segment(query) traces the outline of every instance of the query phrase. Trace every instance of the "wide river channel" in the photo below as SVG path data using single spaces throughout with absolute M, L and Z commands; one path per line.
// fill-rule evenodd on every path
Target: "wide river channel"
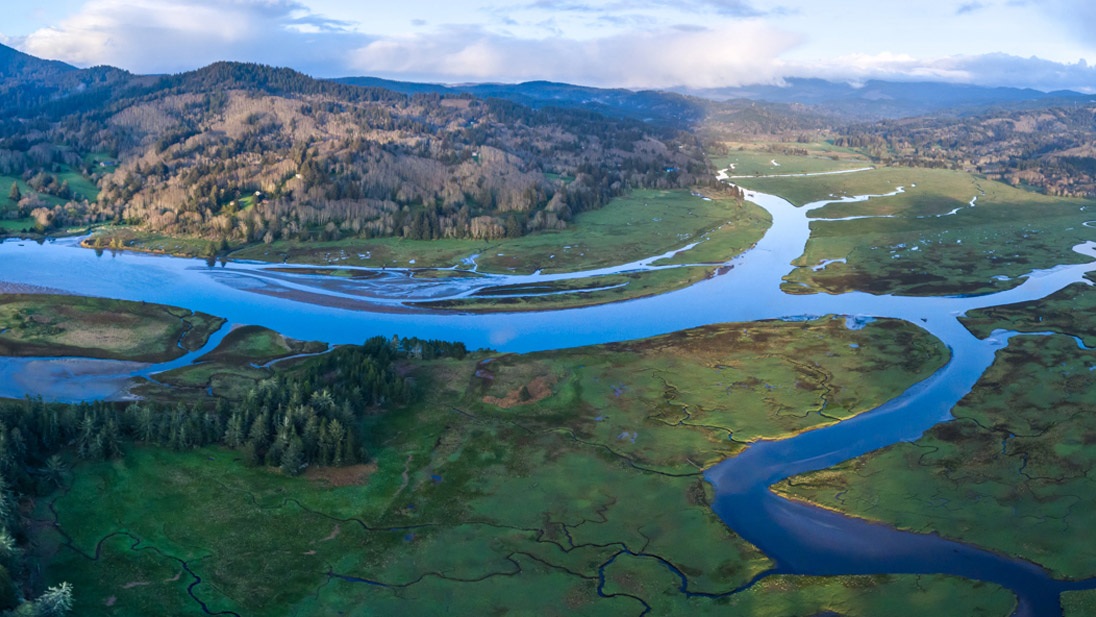
M 407 306 L 406 301 L 461 297 L 483 287 L 544 282 L 547 276 L 476 275 L 439 279 L 415 278 L 410 270 L 371 271 L 373 278 L 359 284 L 318 276 L 308 269 L 233 262 L 211 267 L 200 261 L 134 253 L 100 254 L 77 247 L 75 241 L 0 243 L 0 282 L 43 286 L 69 293 L 169 304 L 224 317 L 232 324 L 259 324 L 297 339 L 356 344 L 373 335 L 395 335 L 463 341 L 471 348 L 485 347 L 516 352 L 555 349 L 646 337 L 708 324 L 833 315 L 899 318 L 920 326 L 947 344 L 953 356 L 944 368 L 888 403 L 854 418 L 782 440 L 756 442 L 739 455 L 708 470 L 705 475 L 716 491 L 715 511 L 728 526 L 769 555 L 778 565 L 770 572 L 821 575 L 885 573 L 944 573 L 1000 584 L 1018 595 L 1017 616 L 1060 615 L 1059 595 L 1064 590 L 1096 588 L 1096 580 L 1056 581 L 1037 565 L 930 535 L 904 532 L 779 497 L 768 488 L 784 478 L 833 465 L 900 441 L 916 439 L 932 425 L 949 419 L 952 407 L 969 392 L 1013 333 L 997 332 L 988 340 L 977 340 L 956 318 L 969 310 L 1043 298 L 1082 279 L 1085 273 L 1096 269 L 1096 241 L 1072 248 L 1093 261 L 1032 272 L 1011 290 L 975 297 L 901 297 L 850 293 L 839 295 L 790 295 L 780 290 L 781 279 L 792 270 L 791 262 L 802 254 L 810 233 L 809 212 L 834 200 L 797 207 L 777 196 L 747 191 L 747 198 L 772 214 L 773 224 L 756 246 L 731 262 L 724 273 L 680 290 L 648 298 L 586 308 L 539 312 L 482 314 L 437 313 Z M 32 393 L 59 400 L 111 396 L 130 375 L 148 375 L 168 367 L 102 362 L 93 372 L 68 373 L 64 367 L 73 359 L 20 359 L 0 358 L 0 397 Z M 572 278 L 655 268 L 653 258 L 615 268 L 565 275 Z M 171 363 L 170 367 L 189 362 L 219 341 L 227 327 L 202 350 Z M 50 374 L 49 388 L 27 374 Z M 887 199 L 886 195 L 838 200 Z

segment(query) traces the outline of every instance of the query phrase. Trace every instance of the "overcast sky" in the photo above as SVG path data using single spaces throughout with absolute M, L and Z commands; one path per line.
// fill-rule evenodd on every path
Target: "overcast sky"
M 4 18 L 0 23 L 0 41 L 37 56 L 83 66 L 109 64 L 140 73 L 168 73 L 194 69 L 217 60 L 252 61 L 295 68 L 319 77 L 369 75 L 408 80 L 445 82 L 550 80 L 599 86 L 704 88 L 781 82 L 782 78 L 815 76 L 853 82 L 874 78 L 930 80 L 1096 92 L 1096 23 L 1096 1 L 1075 0 L 401 0 L 4 0 Z

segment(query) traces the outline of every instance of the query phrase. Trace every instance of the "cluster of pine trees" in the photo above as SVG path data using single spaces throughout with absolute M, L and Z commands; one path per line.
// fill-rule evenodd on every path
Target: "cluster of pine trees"
M 344 347 L 310 360 L 294 370 L 261 382 L 240 401 L 231 403 L 220 398 L 215 406 L 178 404 L 166 407 L 152 403 L 135 403 L 123 408 L 102 404 L 79 407 L 79 417 L 63 416 L 47 435 L 60 435 L 64 443 L 71 443 L 80 458 L 101 459 L 122 456 L 124 442 L 133 441 L 184 450 L 214 444 L 241 450 L 250 464 L 281 468 L 286 474 L 297 474 L 309 465 L 340 466 L 368 460 L 370 444 L 363 419 L 377 409 L 410 401 L 412 394 L 410 383 L 393 369 L 394 362 L 404 359 L 462 358 L 467 352 L 463 344 L 430 340 L 373 337 L 360 346 Z
M 413 393 L 409 382 L 394 369 L 396 361 L 448 357 L 463 358 L 467 352 L 463 344 L 431 340 L 374 337 L 360 346 L 344 347 L 301 363 L 299 367 L 259 383 L 241 402 L 218 399 L 215 405 L 134 403 L 124 407 L 113 403 L 47 404 L 39 400 L 0 402 L 0 615 L 59 617 L 71 606 L 71 586 L 65 585 L 42 590 L 34 568 L 25 561 L 21 547 L 28 539 L 16 506 L 22 496 L 46 494 L 61 485 L 66 469 L 64 452 L 89 461 L 123 457 L 126 443 L 142 443 L 182 450 L 216 444 L 239 450 L 248 463 L 276 468 L 289 475 L 297 474 L 310 465 L 338 466 L 367 461 L 371 445 L 368 426 L 384 409 L 410 400 Z
M 25 557 L 23 548 L 28 539 L 24 518 L 19 511 L 19 504 L 24 495 L 44 494 L 58 487 L 66 467 L 59 453 L 71 439 L 79 413 L 75 406 L 47 405 L 40 400 L 18 402 L 0 402 L 0 615 L 16 617 L 60 617 L 68 612 L 72 605 L 72 587 L 67 584 L 42 589 L 42 583 L 38 578 L 38 570 Z

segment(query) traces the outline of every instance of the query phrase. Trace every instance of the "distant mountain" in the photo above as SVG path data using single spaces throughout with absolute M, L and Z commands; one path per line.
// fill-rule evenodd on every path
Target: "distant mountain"
M 77 68 L 62 62 L 50 60 L 43 60 L 19 51 L 13 48 L 0 44 L 0 80 L 16 79 L 35 80 L 44 80 L 50 77 L 79 70 Z
M 87 69 L 80 69 L 59 61 L 40 59 L 0 44 L 0 112 L 36 107 L 76 97 L 84 99 L 89 93 L 98 94 L 106 87 L 119 85 L 129 81 L 133 76 L 128 72 L 112 67 L 94 67 Z
M 507 100 L 532 108 L 554 107 L 586 110 L 613 117 L 620 117 L 681 127 L 691 126 L 707 116 L 711 102 L 677 93 L 651 90 L 635 91 L 624 89 L 604 89 L 544 81 L 535 81 L 516 84 L 502 84 L 490 83 L 455 85 L 429 84 L 396 81 L 370 77 L 350 77 L 334 80 L 340 83 L 361 86 L 384 88 L 407 94 L 435 93 L 440 94 L 466 93 L 481 98 L 495 98 Z
M 779 103 L 808 105 L 835 114 L 860 120 L 902 118 L 946 112 L 965 113 L 998 107 L 1019 108 L 1054 105 L 1095 100 L 1094 97 L 1070 91 L 1044 92 L 1028 89 L 928 82 L 893 82 L 873 80 L 859 86 L 816 79 L 791 78 L 787 80 L 787 86 L 755 86 L 715 89 L 693 92 L 697 95 L 719 99 L 746 99 Z

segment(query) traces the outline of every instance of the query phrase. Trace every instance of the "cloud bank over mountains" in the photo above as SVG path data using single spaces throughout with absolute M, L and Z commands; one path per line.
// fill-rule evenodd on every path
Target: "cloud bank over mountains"
M 606 87 L 651 88 L 714 88 L 758 84 L 778 84 L 788 77 L 817 77 L 853 83 L 870 79 L 936 81 L 1096 92 L 1096 69 L 1084 60 L 1096 46 L 1096 4 L 1078 0 L 991 0 L 964 3 L 934 0 L 902 13 L 860 0 L 833 0 L 821 14 L 806 0 L 788 0 L 784 3 L 741 0 L 648 0 L 599 2 L 578 0 L 496 0 L 490 5 L 421 0 L 404 7 L 350 8 L 335 0 L 85 0 L 70 13 L 24 33 L 0 31 L 0 40 L 31 54 L 83 66 L 109 64 L 140 73 L 170 73 L 193 69 L 223 59 L 287 66 L 321 77 L 368 75 L 417 81 L 460 82 L 550 80 Z M 969 22 L 983 23 L 1000 30 L 986 41 L 953 39 Z M 1026 39 L 1004 47 L 993 47 L 1023 30 L 1031 38 L 1046 37 L 1046 44 Z M 938 46 L 924 43 L 937 35 Z M 939 32 L 924 31 L 939 22 Z M 29 6 L 33 0 L 12 0 Z

